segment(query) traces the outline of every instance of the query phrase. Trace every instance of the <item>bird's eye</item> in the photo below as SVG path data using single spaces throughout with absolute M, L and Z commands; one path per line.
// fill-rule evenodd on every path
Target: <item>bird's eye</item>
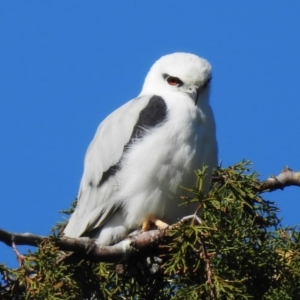
M 180 79 L 176 77 L 168 76 L 167 79 L 168 84 L 174 86 L 179 86 L 183 85 L 183 83 Z

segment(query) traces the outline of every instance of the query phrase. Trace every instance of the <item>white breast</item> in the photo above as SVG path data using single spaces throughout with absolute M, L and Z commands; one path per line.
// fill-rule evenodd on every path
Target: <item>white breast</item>
M 186 195 L 186 191 L 178 186 L 192 187 L 196 180 L 194 170 L 202 167 L 203 163 L 212 167 L 216 167 L 216 146 L 214 128 L 214 124 L 207 123 L 206 112 L 197 107 L 189 97 L 185 98 L 181 96 L 176 99 L 172 98 L 172 102 L 165 99 L 168 109 L 168 120 L 159 127 L 149 130 L 145 137 L 133 144 L 131 148 L 122 160 L 122 170 L 116 178 L 118 191 L 113 198 L 118 199 L 127 204 L 124 208 L 124 224 L 128 229 L 139 227 L 148 216 L 154 216 L 168 223 L 173 223 L 185 215 L 194 213 L 196 206 L 178 207 L 182 202 L 181 195 Z M 139 173 L 142 165 L 144 173 Z M 206 104 L 208 110 L 210 114 L 210 107 Z M 209 139 L 210 135 L 214 138 Z

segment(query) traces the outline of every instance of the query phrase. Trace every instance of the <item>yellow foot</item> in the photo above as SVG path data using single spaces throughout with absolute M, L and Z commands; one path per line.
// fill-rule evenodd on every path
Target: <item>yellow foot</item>
M 147 219 L 149 220 L 144 221 L 142 227 L 142 231 L 148 231 L 150 229 L 151 225 L 151 220 Z
M 142 231 L 148 231 L 150 229 L 151 225 L 152 224 L 156 225 L 158 229 L 166 229 L 169 225 L 166 223 L 158 219 L 154 218 L 152 218 L 145 220 L 143 223 L 142 227 Z
M 159 229 L 166 229 L 169 225 L 166 223 L 160 220 L 156 219 L 154 223 Z

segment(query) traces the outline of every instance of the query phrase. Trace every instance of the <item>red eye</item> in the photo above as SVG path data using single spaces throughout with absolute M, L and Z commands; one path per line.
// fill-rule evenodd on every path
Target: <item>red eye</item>
M 183 84 L 181 80 L 179 78 L 170 76 L 167 78 L 167 81 L 170 85 L 175 86 L 181 86 Z

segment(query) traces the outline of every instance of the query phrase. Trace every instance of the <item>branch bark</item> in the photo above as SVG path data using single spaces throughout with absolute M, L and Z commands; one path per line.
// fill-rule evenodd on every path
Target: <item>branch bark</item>
M 93 261 L 114 262 L 126 259 L 130 256 L 137 252 L 148 251 L 157 246 L 159 241 L 165 236 L 165 230 L 151 230 L 146 232 L 145 232 L 129 237 L 117 244 L 112 246 L 101 246 L 97 244 L 95 240 L 88 238 L 76 238 L 62 237 L 55 239 L 52 238 L 56 246 L 57 246 L 64 251 L 70 251 L 78 253 L 83 258 Z M 7 231 L 0 229 L 0 241 L 11 247 L 14 245 L 20 245 L 37 246 L 45 239 L 49 239 L 49 237 L 36 235 L 29 233 L 16 233 Z
M 100 262 L 113 262 L 125 260 L 136 253 L 139 252 L 149 253 L 158 246 L 162 239 L 166 237 L 166 230 L 175 228 L 175 227 L 184 222 L 194 219 L 199 220 L 199 217 L 192 215 L 182 218 L 178 223 L 169 226 L 165 229 L 159 229 L 133 234 L 117 244 L 110 246 L 102 246 L 96 243 L 96 240 L 84 237 L 82 238 L 71 238 L 64 236 L 58 238 L 36 235 L 29 233 L 16 233 L 0 229 L 0 240 L 8 246 L 15 248 L 15 245 L 25 245 L 37 247 L 44 239 L 52 239 L 57 247 L 61 250 L 74 252 L 80 255 L 80 257 L 91 261 Z
M 282 190 L 286 187 L 291 186 L 299 186 L 300 188 L 300 172 L 295 172 L 291 169 L 287 167 L 285 167 L 278 176 L 271 176 L 266 180 L 262 183 L 260 190 L 262 192 L 269 191 L 269 192 L 280 189 Z

